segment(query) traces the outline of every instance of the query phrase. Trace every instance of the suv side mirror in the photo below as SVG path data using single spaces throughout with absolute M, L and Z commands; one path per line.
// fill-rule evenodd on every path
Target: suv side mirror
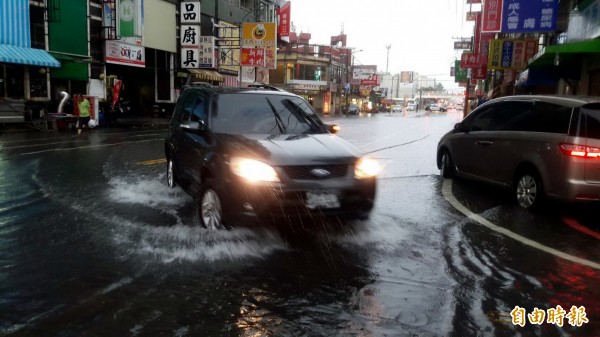
M 180 127 L 185 131 L 191 131 L 189 132 L 200 131 L 204 131 L 205 129 L 205 122 L 201 120 L 199 121 L 189 121 L 180 123 Z
M 467 130 L 465 126 L 461 121 L 460 123 L 456 123 L 454 126 L 454 130 L 457 132 L 466 132 Z

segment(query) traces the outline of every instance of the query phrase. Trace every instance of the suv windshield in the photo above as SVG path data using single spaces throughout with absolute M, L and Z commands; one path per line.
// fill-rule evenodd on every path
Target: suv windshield
M 303 98 L 283 95 L 231 94 L 218 95 L 217 108 L 213 110 L 211 129 L 216 133 L 239 134 L 293 134 L 320 133 L 324 132 L 313 110 Z

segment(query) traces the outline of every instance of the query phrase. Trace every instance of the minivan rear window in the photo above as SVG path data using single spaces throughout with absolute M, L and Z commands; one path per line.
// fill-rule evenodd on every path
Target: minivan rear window
M 588 104 L 581 107 L 581 112 L 582 120 L 584 127 L 585 137 L 589 138 L 600 139 L 600 103 L 591 103 L 593 104 Z

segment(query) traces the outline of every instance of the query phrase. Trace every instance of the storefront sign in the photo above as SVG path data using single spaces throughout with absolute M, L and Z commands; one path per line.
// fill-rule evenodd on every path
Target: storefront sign
M 361 79 L 361 85 L 372 85 L 374 86 L 379 85 L 378 77 L 377 74 L 371 74 L 373 75 L 369 77 L 371 78 L 365 79 Z
M 527 67 L 527 61 L 537 53 L 538 46 L 536 39 L 498 39 L 496 40 L 491 40 L 488 59 L 488 69 L 499 70 L 521 70 Z
M 556 30 L 556 23 L 558 11 L 558 4 L 559 0 L 486 0 L 483 6 L 483 23 L 482 32 L 522 33 L 547 32 L 552 32 Z
M 463 51 L 462 55 L 461 56 L 461 62 L 460 67 L 464 69 L 473 68 L 479 65 L 478 58 L 476 53 L 472 52 Z
M 459 60 L 455 60 L 455 65 L 454 69 L 455 75 L 455 82 L 459 82 L 464 81 L 467 79 L 468 70 L 466 69 L 461 69 L 460 66 L 460 62 Z
M 198 47 L 200 44 L 200 25 L 180 25 L 181 39 L 180 44 L 182 48 L 191 47 Z
M 242 28 L 242 47 L 251 48 L 255 47 L 262 48 L 266 48 L 265 55 L 265 67 L 271 69 L 276 69 L 277 57 L 276 49 L 277 45 L 277 34 L 276 27 L 274 22 L 258 22 L 254 23 L 243 23 Z
M 186 2 L 181 2 L 180 7 L 180 20 L 181 24 L 201 24 L 201 5 L 199 1 L 184 1 Z
M 480 12 L 467 12 L 466 15 L 466 21 L 470 21 L 473 22 L 475 21 L 478 14 L 480 14 Z
M 462 49 L 470 49 L 472 48 L 472 44 L 471 41 L 455 41 L 454 44 L 454 48 L 455 50 Z
M 241 66 L 250 66 L 254 67 L 259 66 L 263 67 L 265 64 L 265 48 L 241 48 Z
M 202 36 L 198 39 L 200 40 L 198 60 L 199 64 L 199 68 L 216 68 L 215 47 L 215 40 L 214 36 Z
M 487 65 L 479 65 L 473 68 L 472 69 L 472 79 L 475 80 L 485 80 L 487 77 Z
M 140 46 L 132 45 L 124 43 L 114 40 L 106 40 L 106 53 L 105 58 L 107 63 L 120 64 L 132 66 L 145 67 L 145 60 L 144 47 Z
M 142 15 L 143 8 L 141 0 L 119 0 L 118 5 L 118 27 L 119 36 L 124 37 L 140 37 L 142 34 L 142 23 L 143 13 Z
M 288 85 L 294 90 L 299 90 L 316 91 L 320 91 L 322 88 L 322 86 L 314 84 L 290 84 L 292 85 Z
M 277 31 L 279 36 L 284 37 L 289 36 L 291 25 L 291 1 L 287 1 L 278 9 L 279 21 L 278 29 Z

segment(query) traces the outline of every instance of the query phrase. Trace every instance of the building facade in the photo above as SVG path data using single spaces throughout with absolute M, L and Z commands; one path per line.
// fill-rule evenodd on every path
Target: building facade
M 63 90 L 71 95 L 82 94 L 97 97 L 103 109 L 111 109 L 117 101 L 127 102 L 129 116 L 165 116 L 170 114 L 183 85 L 190 81 L 200 80 L 223 86 L 235 86 L 246 85 L 256 81 L 269 83 L 269 66 L 241 67 L 242 24 L 250 22 L 276 22 L 279 1 L 263 0 L 184 0 L 85 0 L 71 1 L 49 0 L 1 0 L 0 5 L 0 22 L 11 22 L 9 26 L 0 24 L 0 106 L 12 106 L 0 110 L 41 109 L 47 112 L 55 112 Z M 182 40 L 189 25 L 180 18 L 191 5 L 197 6 L 198 14 L 196 37 L 213 42 L 210 48 L 204 50 L 204 57 L 211 60 L 192 68 L 182 66 Z M 26 115 L 23 111 L 18 119 L 1 118 L 0 123 L 22 122 Z M 15 16 L 19 20 L 6 20 Z M 275 68 L 274 60 L 270 67 Z

